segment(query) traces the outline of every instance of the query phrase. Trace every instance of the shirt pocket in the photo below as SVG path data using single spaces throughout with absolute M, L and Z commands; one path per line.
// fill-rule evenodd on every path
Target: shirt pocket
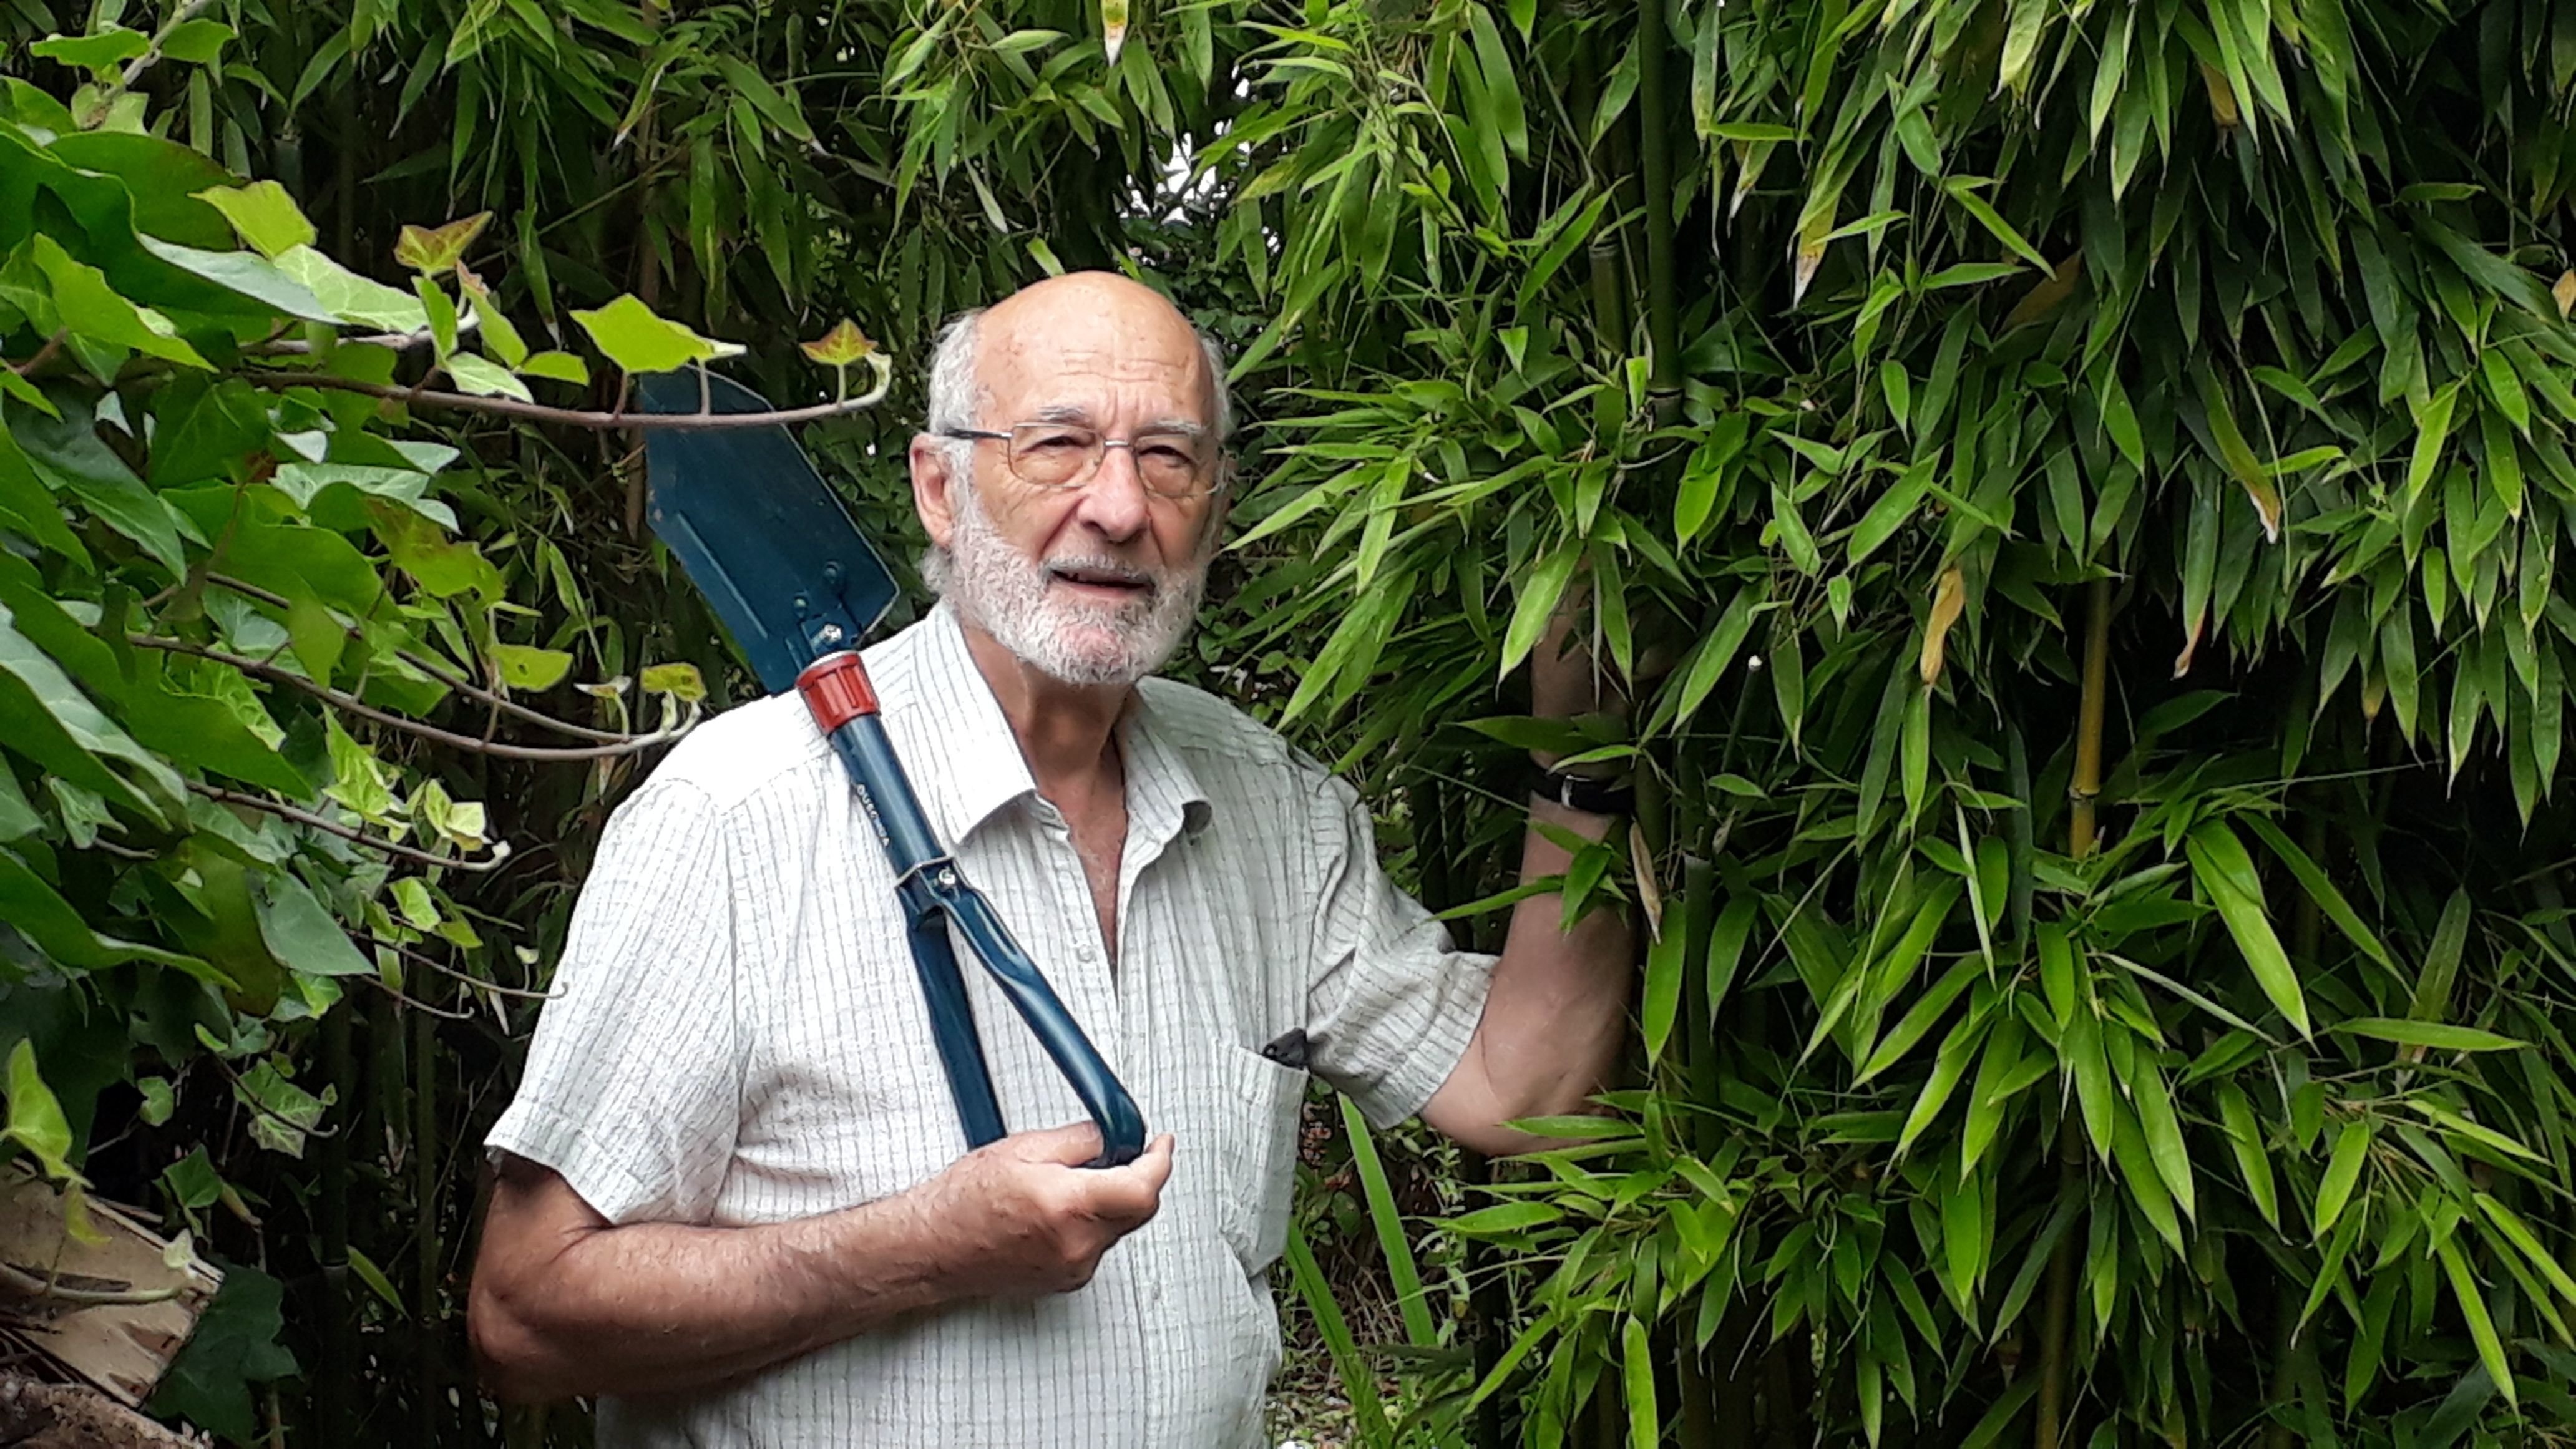
M 1283 1253 L 1292 1200 L 1300 1114 L 1308 1073 L 1230 1043 L 1219 1045 L 1218 1073 L 1231 1119 L 1221 1135 L 1223 1176 L 1218 1184 L 1220 1232 L 1248 1276 L 1258 1276 Z

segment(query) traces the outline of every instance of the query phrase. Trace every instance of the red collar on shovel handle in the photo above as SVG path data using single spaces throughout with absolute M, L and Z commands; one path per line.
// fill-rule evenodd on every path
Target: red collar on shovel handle
M 828 738 L 854 717 L 878 713 L 878 701 L 861 659 L 855 652 L 844 651 L 828 655 L 805 668 L 797 677 L 795 688 L 806 703 L 819 730 Z

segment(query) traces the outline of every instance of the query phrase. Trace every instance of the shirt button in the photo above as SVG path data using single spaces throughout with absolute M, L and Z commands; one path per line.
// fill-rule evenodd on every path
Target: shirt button
M 1093 946 L 1086 944 L 1078 945 L 1076 954 L 1079 961 L 1086 963 L 1090 963 L 1096 960 L 1098 953 Z

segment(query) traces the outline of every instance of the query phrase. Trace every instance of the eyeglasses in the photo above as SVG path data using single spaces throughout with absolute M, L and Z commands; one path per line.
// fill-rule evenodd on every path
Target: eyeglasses
M 941 437 L 1004 442 L 1009 469 L 1020 481 L 1041 489 L 1070 489 L 1092 476 L 1110 447 L 1128 448 L 1141 482 L 1150 492 L 1174 500 L 1207 496 L 1221 485 L 1223 473 L 1215 448 L 1204 436 L 1168 431 L 1142 433 L 1131 439 L 1104 438 L 1097 429 L 1073 423 L 1034 422 L 1017 424 L 1006 432 L 964 428 L 941 429 Z

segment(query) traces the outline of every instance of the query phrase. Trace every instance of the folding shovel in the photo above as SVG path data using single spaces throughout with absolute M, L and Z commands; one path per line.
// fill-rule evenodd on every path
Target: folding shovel
M 1141 1154 L 1145 1133 L 1139 1110 L 1033 962 L 937 839 L 877 712 L 877 701 L 856 647 L 897 597 L 889 570 L 782 425 L 705 430 L 663 427 L 647 434 L 651 524 L 704 596 L 767 691 L 796 690 L 835 749 L 892 866 L 934 1039 L 970 1149 L 1006 1134 L 950 934 L 952 925 L 1038 1038 L 1098 1126 L 1105 1147 L 1098 1165 L 1124 1164 Z M 698 370 L 638 377 L 640 405 L 656 413 L 770 411 L 764 399 L 737 383 Z

